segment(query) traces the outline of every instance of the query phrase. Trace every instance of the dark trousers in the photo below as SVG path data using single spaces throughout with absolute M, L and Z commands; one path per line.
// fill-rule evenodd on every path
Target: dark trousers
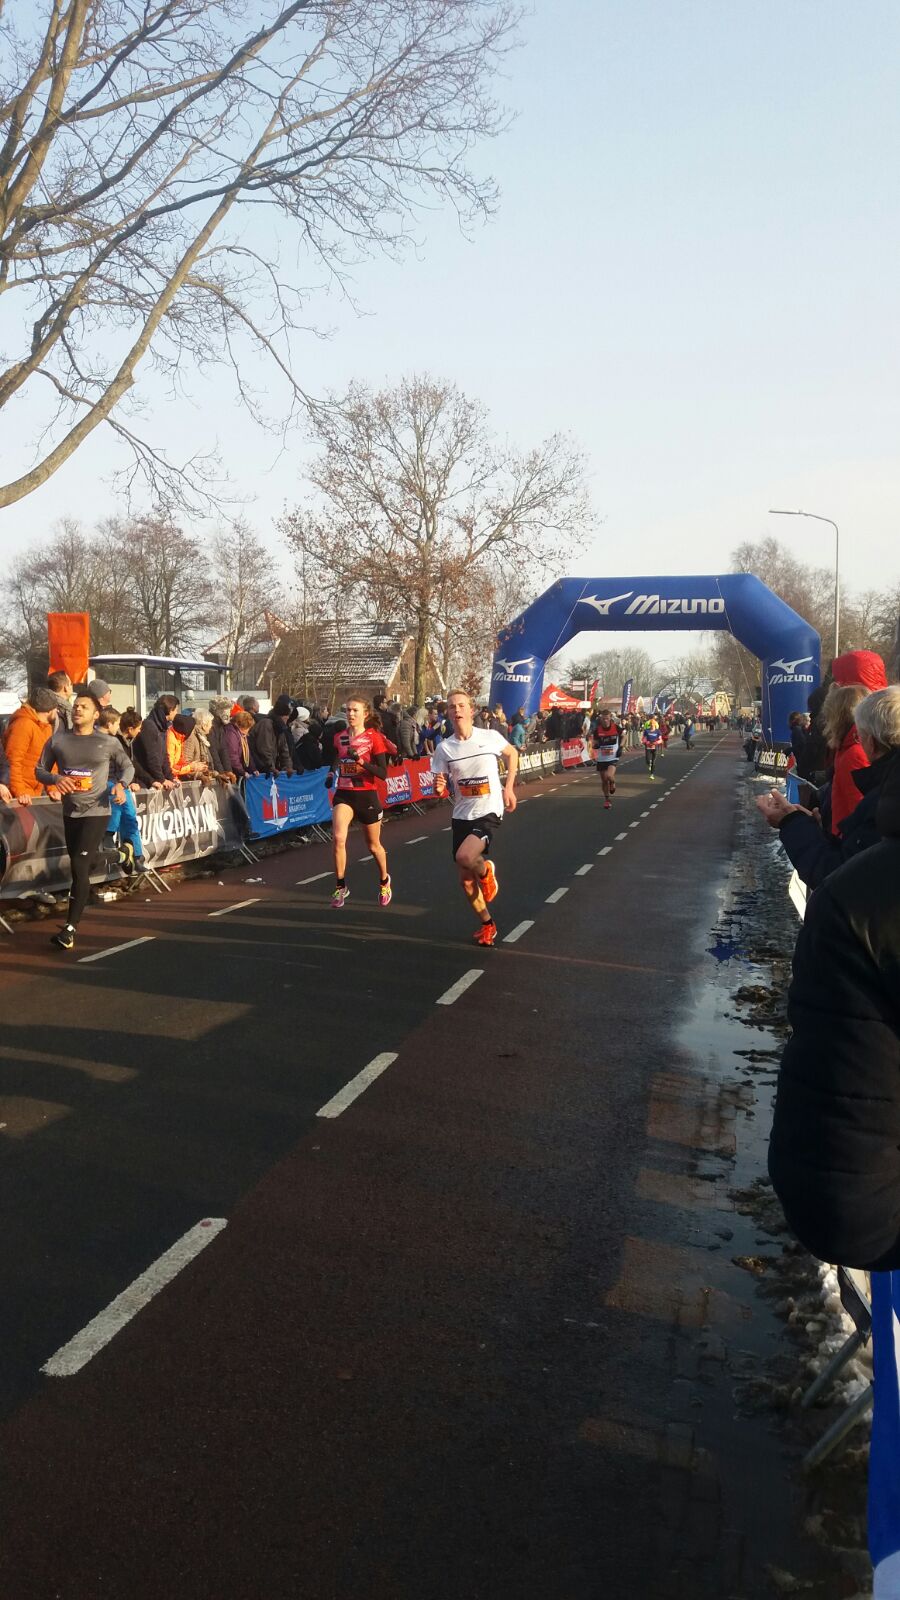
M 657 753 L 657 747 L 645 746 L 645 756 L 646 764 L 650 772 L 653 772 Z
M 91 873 L 105 836 L 108 819 L 108 815 L 90 816 L 64 815 L 65 841 L 71 864 L 72 880 L 69 903 L 68 921 L 71 926 L 77 926 L 88 900 Z

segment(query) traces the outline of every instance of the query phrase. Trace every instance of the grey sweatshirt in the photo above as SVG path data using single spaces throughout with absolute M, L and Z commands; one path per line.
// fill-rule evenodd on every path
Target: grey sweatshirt
M 80 788 L 63 796 L 63 808 L 66 815 L 82 816 L 108 815 L 110 810 L 109 782 L 120 782 L 128 786 L 134 779 L 134 768 L 118 741 L 106 733 L 80 734 L 59 730 L 47 741 L 35 770 L 38 782 L 52 786 L 61 775 L 79 780 Z

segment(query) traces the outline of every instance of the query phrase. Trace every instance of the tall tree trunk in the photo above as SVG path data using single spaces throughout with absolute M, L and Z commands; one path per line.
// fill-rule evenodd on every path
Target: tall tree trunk
M 431 620 L 427 611 L 421 611 L 418 616 L 415 646 L 414 681 L 414 705 L 418 708 L 423 704 L 425 697 L 426 676 L 430 638 Z

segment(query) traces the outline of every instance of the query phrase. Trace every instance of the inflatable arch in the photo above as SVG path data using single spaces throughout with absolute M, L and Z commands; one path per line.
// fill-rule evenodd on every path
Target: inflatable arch
M 820 680 L 820 640 L 817 632 L 759 579 L 746 573 L 721 576 L 649 578 L 560 579 L 500 632 L 492 669 L 491 703 L 500 704 L 509 717 L 523 704 L 529 714 L 538 708 L 546 660 L 584 630 L 639 631 L 727 630 L 762 662 L 762 716 L 765 741 L 775 744 L 788 741 L 790 712 L 806 709 L 807 697 Z

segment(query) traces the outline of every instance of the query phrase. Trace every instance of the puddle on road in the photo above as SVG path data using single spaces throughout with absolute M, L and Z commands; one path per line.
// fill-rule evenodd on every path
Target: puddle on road
M 683 1199 L 704 1187 L 712 1202 L 694 1213 L 694 1245 L 707 1251 L 711 1304 L 710 1325 L 722 1342 L 720 1372 L 705 1364 L 713 1393 L 694 1424 L 698 1441 L 720 1460 L 723 1511 L 758 1549 L 776 1553 L 776 1559 L 757 1578 L 771 1594 L 802 1592 L 822 1600 L 871 1593 L 871 1573 L 865 1546 L 865 1483 L 867 1436 L 863 1427 L 850 1437 L 852 1447 L 808 1478 L 801 1473 L 801 1456 L 824 1431 L 845 1402 L 800 1413 L 796 1402 L 817 1368 L 813 1363 L 828 1323 L 819 1267 L 789 1235 L 767 1177 L 767 1149 L 778 1064 L 786 1035 L 785 998 L 798 923 L 786 891 L 790 869 L 774 837 L 765 830 L 754 805 L 756 787 L 743 771 L 737 785 L 735 850 L 727 880 L 720 892 L 720 911 L 707 943 L 707 973 L 695 986 L 692 1006 L 676 1033 L 674 1059 L 693 1073 L 707 1101 Z M 779 1476 L 784 1489 L 772 1523 L 772 1491 L 759 1495 L 760 1475 Z M 763 1523 L 754 1528 L 754 1483 L 757 1500 L 765 1502 Z

